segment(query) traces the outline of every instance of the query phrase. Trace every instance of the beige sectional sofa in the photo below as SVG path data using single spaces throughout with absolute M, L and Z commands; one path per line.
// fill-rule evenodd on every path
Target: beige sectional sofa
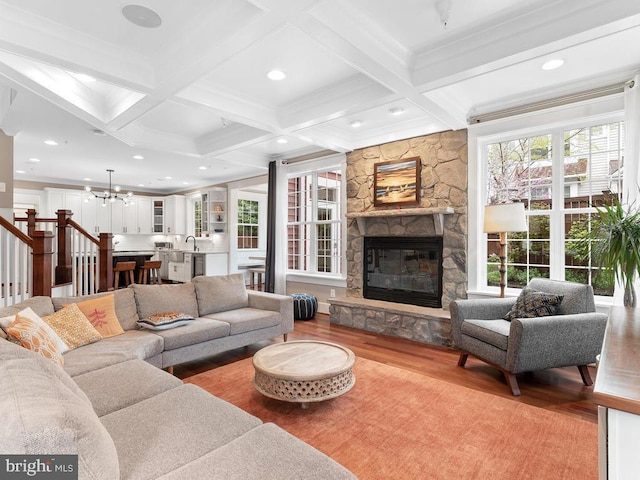
M 193 385 L 186 384 L 161 369 L 290 332 L 294 328 L 290 297 L 246 291 L 235 275 L 225 277 L 199 277 L 191 284 L 150 286 L 138 285 L 114 292 L 116 313 L 124 333 L 71 350 L 63 355 L 64 367 L 5 339 L 0 340 L 0 454 L 78 454 L 80 478 L 95 479 L 287 479 L 354 479 L 353 474 L 325 455 L 273 424 L 264 424 L 257 418 Z M 138 330 L 135 322 L 153 312 L 178 311 L 189 313 L 189 308 L 198 318 L 187 325 L 164 331 Z M 77 302 L 77 298 L 34 297 L 20 304 L 0 310 L 0 318 L 29 307 L 41 317 L 67 304 Z

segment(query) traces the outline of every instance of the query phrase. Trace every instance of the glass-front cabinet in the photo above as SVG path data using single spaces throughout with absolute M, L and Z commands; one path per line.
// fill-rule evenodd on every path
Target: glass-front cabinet
M 212 236 L 215 234 L 227 234 L 227 188 L 215 187 L 202 195 L 202 214 L 201 218 L 202 226 L 202 236 Z
M 153 202 L 153 233 L 164 233 L 164 200 L 156 199 Z

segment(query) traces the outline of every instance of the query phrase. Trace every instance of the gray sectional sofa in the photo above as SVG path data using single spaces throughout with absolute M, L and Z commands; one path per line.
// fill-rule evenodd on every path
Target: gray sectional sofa
M 188 284 L 151 286 L 137 285 L 115 292 L 116 313 L 125 333 L 77 348 L 64 354 L 64 367 L 3 338 L 0 342 L 0 454 L 77 454 L 80 479 L 279 479 L 354 479 L 353 474 L 327 456 L 273 424 L 264 424 L 257 418 L 193 385 L 186 384 L 161 369 L 290 332 L 293 328 L 292 304 L 290 297 L 247 291 L 234 275 L 226 277 L 201 277 Z M 154 331 L 136 329 L 136 321 L 154 311 L 186 311 L 190 308 L 198 317 L 193 323 L 170 330 Z M 78 298 L 34 297 L 20 304 L 0 310 L 0 318 L 29 307 L 41 316 L 47 315 Z

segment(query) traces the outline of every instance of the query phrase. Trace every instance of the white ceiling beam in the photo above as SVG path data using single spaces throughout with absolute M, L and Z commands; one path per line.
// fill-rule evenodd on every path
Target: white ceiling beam
M 177 94 L 193 83 L 204 77 L 225 61 L 256 43 L 266 36 L 271 34 L 315 4 L 317 0 L 298 0 L 294 3 L 288 2 L 282 3 L 279 9 L 254 16 L 243 7 L 243 3 L 232 0 L 226 0 L 231 16 L 226 10 L 224 16 L 215 15 L 216 11 L 199 19 L 199 25 L 192 27 L 192 31 L 183 36 L 183 42 L 175 45 L 169 53 L 163 51 L 156 61 L 157 86 L 146 102 L 140 102 L 111 122 L 112 127 L 118 129 L 138 118 L 155 106 Z
M 247 125 L 259 129 L 272 131 L 278 129 L 279 120 L 275 109 L 224 93 L 217 89 L 208 88 L 203 82 L 197 82 L 187 88 L 174 97 L 174 101 L 187 105 L 193 108 L 200 109 L 214 110 L 216 114 L 227 119 Z
M 605 2 L 597 0 L 587 0 L 580 2 L 555 2 L 526 13 L 526 18 L 522 16 L 499 18 L 489 27 L 477 32 L 431 48 L 416 56 L 413 83 L 423 91 L 439 88 L 518 63 L 546 55 L 629 28 L 640 25 L 640 2 L 624 0 L 609 0 Z
M 69 71 L 89 74 L 101 79 L 135 89 L 142 90 L 154 84 L 154 73 L 151 63 L 144 56 L 104 43 L 96 42 L 95 38 L 81 32 L 70 29 L 50 20 L 18 9 L 3 2 L 0 18 L 0 48 L 39 62 L 58 66 Z
M 368 44 L 368 38 L 349 31 L 349 26 L 343 26 L 346 30 L 336 31 L 342 20 L 334 17 L 330 26 L 311 16 L 307 15 L 295 21 L 294 25 L 327 48 L 347 63 L 390 90 L 403 96 L 420 108 L 431 115 L 436 117 L 449 128 L 454 129 L 465 128 L 465 123 L 452 115 L 439 105 L 420 94 L 411 83 L 408 67 L 404 66 L 399 67 L 397 61 L 392 61 L 386 52 L 378 50 L 382 59 L 378 58 L 375 47 Z M 358 18 L 352 21 L 357 22 Z
M 379 102 L 381 97 L 386 98 L 394 94 L 393 92 L 376 82 L 365 76 L 358 74 L 338 84 L 306 96 L 297 101 L 292 102 L 282 108 L 280 114 L 280 122 L 283 129 L 290 131 L 306 128 L 315 124 L 326 122 L 345 115 L 349 110 L 356 109 L 369 108 Z
M 249 145 L 261 142 L 273 135 L 270 133 L 240 124 L 232 123 L 224 128 L 216 130 L 213 132 L 202 136 L 196 139 L 195 143 L 198 150 L 201 155 L 217 155 Z

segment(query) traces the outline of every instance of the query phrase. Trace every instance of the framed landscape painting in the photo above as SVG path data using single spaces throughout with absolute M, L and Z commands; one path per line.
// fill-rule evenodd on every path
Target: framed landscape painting
M 407 205 L 411 204 L 415 205 L 419 203 L 420 181 L 420 167 L 421 163 L 419 157 L 413 157 L 408 159 L 403 159 L 379 163 L 374 165 L 374 206 L 379 206 L 400 204 Z

